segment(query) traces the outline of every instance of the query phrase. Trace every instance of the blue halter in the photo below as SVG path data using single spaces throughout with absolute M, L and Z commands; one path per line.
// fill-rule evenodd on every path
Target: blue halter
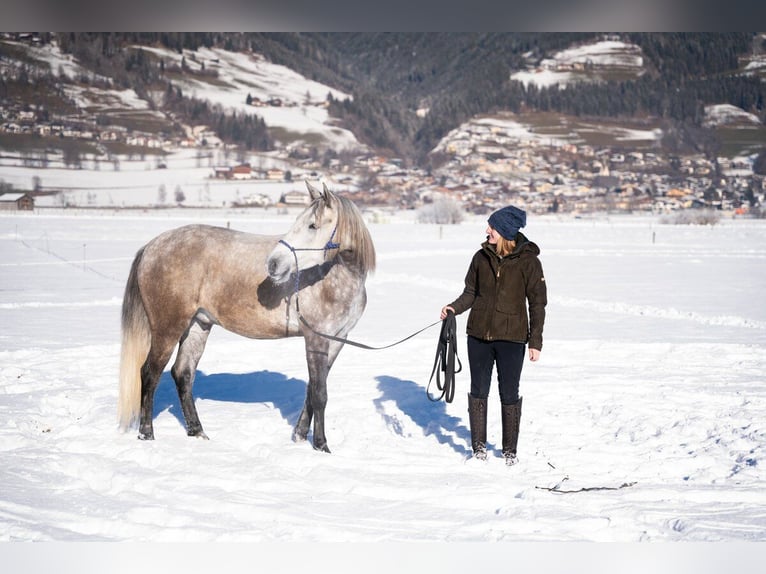
M 333 241 L 335 235 L 337 230 L 337 225 L 333 230 L 331 236 L 326 243 L 324 247 L 320 248 L 296 248 L 292 246 L 287 242 L 283 239 L 279 239 L 279 243 L 285 246 L 295 255 L 297 251 L 323 251 L 327 252 L 328 250 L 340 248 L 340 244 Z
M 324 247 L 318 248 L 295 248 L 283 239 L 281 239 L 277 242 L 287 247 L 292 253 L 294 257 L 296 265 L 295 284 L 295 293 L 298 294 L 300 283 L 300 269 L 298 265 L 297 252 L 300 251 L 325 251 L 325 259 L 327 256 L 327 251 L 340 248 L 340 244 L 333 241 L 335 235 L 337 230 L 337 224 L 333 230 L 331 235 Z

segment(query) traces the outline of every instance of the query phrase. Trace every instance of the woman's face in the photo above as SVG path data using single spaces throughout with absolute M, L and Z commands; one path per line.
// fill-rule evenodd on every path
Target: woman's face
M 498 232 L 495 229 L 488 225 L 486 231 L 488 242 L 491 244 L 496 245 L 500 236 Z

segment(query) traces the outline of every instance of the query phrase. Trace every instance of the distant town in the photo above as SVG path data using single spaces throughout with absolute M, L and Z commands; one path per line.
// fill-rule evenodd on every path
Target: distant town
M 414 209 L 441 199 L 452 200 L 467 212 L 482 214 L 513 201 L 536 213 L 648 212 L 661 214 L 688 209 L 712 209 L 739 215 L 760 215 L 762 206 L 766 205 L 766 179 L 753 172 L 752 159 L 745 157 L 731 159 L 720 157 L 713 162 L 701 156 L 669 157 L 660 153 L 640 151 L 620 152 L 583 145 L 542 143 L 535 140 L 509 140 L 491 128 L 474 126 L 455 133 L 444 145 L 444 164 L 430 171 L 404 167 L 404 160 L 372 154 L 357 156 L 347 165 L 336 159 L 325 165 L 308 159 L 296 162 L 295 169 L 288 174 L 281 170 L 256 170 L 246 164 L 215 168 L 215 177 L 278 180 L 288 177 L 295 180 L 325 172 L 327 180 L 357 188 L 353 197 L 360 205 Z M 299 191 L 291 201 L 301 201 Z
M 383 208 L 416 209 L 439 200 L 450 200 L 469 213 L 485 213 L 512 201 L 535 213 L 667 213 L 688 209 L 712 209 L 736 215 L 761 216 L 766 202 L 766 183 L 764 177 L 754 173 L 751 157 L 707 159 L 703 156 L 670 156 L 659 151 L 626 151 L 552 140 L 513 138 L 500 127 L 471 122 L 442 141 L 433 169 L 408 168 L 404 160 L 372 153 L 316 154 L 304 145 L 277 152 L 277 158 L 290 168 L 258 169 L 245 160 L 211 166 L 210 179 L 301 181 L 306 178 L 323 178 L 350 191 L 358 205 Z M 102 129 L 94 122 L 54 121 L 31 110 L 0 107 L 0 133 L 74 140 L 91 144 L 94 149 L 105 150 L 104 144 L 120 143 L 138 154 L 154 154 L 157 169 L 164 169 L 163 154 L 173 149 L 192 148 L 203 154 L 226 147 L 211 129 L 201 126 L 187 129 L 184 137 L 167 137 L 112 128 Z M 80 154 L 64 154 L 63 160 L 48 152 L 21 152 L 21 162 L 44 169 L 54 163 L 81 170 L 83 158 Z M 241 199 L 240 206 L 267 207 L 275 202 L 263 194 Z M 279 199 L 286 204 L 302 203 L 307 197 L 301 185 L 296 185 L 296 191 Z M 25 207 L 39 190 L 9 190 L 26 194 Z M 119 162 L 119 155 L 104 152 L 102 162 Z

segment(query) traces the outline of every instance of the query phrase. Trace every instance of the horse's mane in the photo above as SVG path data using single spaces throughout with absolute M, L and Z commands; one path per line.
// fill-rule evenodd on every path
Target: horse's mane
M 354 255 L 356 262 L 365 273 L 374 271 L 376 266 L 376 251 L 370 234 L 364 222 L 362 214 L 354 203 L 348 198 L 331 193 L 328 193 L 333 209 L 337 210 L 338 218 L 335 240 L 341 245 L 341 250 L 350 249 Z M 320 203 L 324 202 L 320 199 Z

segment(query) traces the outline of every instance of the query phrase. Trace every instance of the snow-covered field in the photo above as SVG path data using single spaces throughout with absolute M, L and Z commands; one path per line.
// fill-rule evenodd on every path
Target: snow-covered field
M 280 233 L 288 228 L 297 212 L 201 210 L 79 212 L 48 209 L 31 214 L 0 214 L 0 504 L 0 541 L 358 542 L 549 542 L 766 541 L 764 478 L 766 335 L 766 223 L 728 219 L 713 227 L 663 225 L 647 217 L 564 219 L 532 216 L 525 232 L 541 246 L 550 299 L 541 362 L 524 366 L 520 465 L 506 469 L 499 452 L 499 400 L 493 387 L 489 423 L 490 460 L 482 464 L 468 459 L 467 367 L 458 377 L 454 403 L 429 402 L 426 393 L 439 327 L 385 351 L 344 348 L 330 375 L 327 432 L 331 455 L 314 452 L 308 444 L 291 443 L 291 429 L 302 405 L 307 377 L 301 339 L 253 341 L 214 329 L 201 363 L 195 389 L 198 409 L 210 441 L 187 438 L 172 378 L 166 372 L 157 394 L 154 442 L 136 441 L 136 432 L 119 433 L 115 423 L 121 295 L 132 256 L 139 247 L 161 231 L 195 220 L 258 233 Z M 456 227 L 416 224 L 412 213 L 400 213 L 370 225 L 379 255 L 378 270 L 368 282 L 369 305 L 351 338 L 375 346 L 391 343 L 438 319 L 439 308 L 459 293 L 470 256 L 483 238 L 484 218 L 471 218 Z M 460 355 L 466 364 L 463 315 L 458 320 Z
M 576 561 L 592 561 L 587 572 L 713 572 L 757 569 L 750 542 L 766 542 L 766 498 L 763 493 L 766 344 L 766 222 L 728 219 L 713 227 L 669 226 L 647 217 L 531 218 L 526 233 L 541 246 L 550 299 L 542 361 L 524 366 L 520 465 L 506 469 L 499 454 L 499 400 L 493 387 L 489 420 L 490 460 L 482 465 L 470 460 L 466 393 L 469 387 L 466 363 L 453 404 L 429 401 L 426 394 L 439 327 L 383 352 L 346 347 L 330 373 L 327 424 L 330 456 L 289 440 L 304 397 L 307 376 L 301 340 L 252 341 L 215 329 L 199 368 L 195 391 L 199 413 L 210 442 L 186 438 L 173 380 L 165 373 L 156 397 L 155 442 L 141 442 L 115 428 L 120 304 L 130 262 L 137 249 L 160 232 L 190 222 L 211 223 L 257 233 L 281 233 L 298 213 L 223 208 L 262 192 L 273 200 L 302 183 L 222 182 L 209 177 L 222 158 L 178 150 L 164 158 L 165 170 L 152 157 L 66 169 L 54 160 L 45 171 L 8 160 L 2 165 L 2 180 L 24 190 L 37 175 L 45 188 L 64 190 L 61 196 L 38 199 L 34 214 L 0 213 L 0 388 L 0 542 L 2 571 L 134 572 L 138 555 L 142 570 L 251 571 L 294 572 L 309 565 L 320 572 L 477 571 L 486 566 L 572 573 Z M 369 305 L 351 338 L 375 346 L 387 345 L 437 320 L 440 307 L 458 295 L 469 259 L 483 238 L 484 218 L 444 227 L 414 223 L 414 212 L 377 216 L 370 226 L 378 251 L 378 269 L 368 282 Z M 204 52 L 200 58 L 219 67 L 225 90 L 201 83 L 184 85 L 185 91 L 243 112 L 245 95 L 284 97 L 292 106 L 254 110 L 287 131 L 321 133 L 329 140 L 352 147 L 354 137 L 330 125 L 321 104 L 326 89 L 258 59 Z M 124 206 L 173 204 L 176 189 L 184 192 L 186 209 L 118 210 Z M 115 210 L 57 210 L 62 198 L 74 204 Z M 128 92 L 119 94 L 127 110 L 144 108 Z M 569 545 L 568 541 L 629 542 L 633 545 Z M 64 58 L 53 69 L 72 74 L 77 63 Z M 461 358 L 465 361 L 464 315 L 458 319 Z M 276 158 L 264 154 L 256 167 L 280 166 Z M 284 80 L 278 88 L 261 79 L 262 71 Z M 188 542 L 184 545 L 124 545 L 128 542 Z M 40 547 L 19 541 L 63 542 Z M 508 132 L 529 130 L 508 122 Z
M 59 164 L 43 169 L 21 165 L 22 161 L 13 158 L 0 160 L 0 179 L 20 190 L 31 189 L 34 177 L 38 178 L 45 189 L 58 190 L 56 194 L 35 197 L 35 205 L 39 207 L 60 207 L 64 206 L 117 208 L 134 207 L 171 207 L 177 205 L 176 192 L 183 193 L 182 206 L 187 207 L 221 207 L 244 202 L 261 195 L 266 196 L 272 204 L 279 202 L 281 195 L 290 190 L 306 190 L 304 181 L 236 180 L 217 179 L 213 177 L 216 165 L 224 165 L 225 161 L 215 162 L 224 154 L 213 153 L 203 158 L 195 157 L 197 151 L 180 149 L 173 151 L 162 159 L 167 168 L 156 169 L 157 158 L 150 158 L 120 161 L 118 168 L 102 163 L 100 167 L 90 163 L 80 170 L 71 169 Z M 258 168 L 283 167 L 283 163 L 272 154 L 251 154 Z M 332 185 L 334 190 L 344 191 L 344 187 Z

